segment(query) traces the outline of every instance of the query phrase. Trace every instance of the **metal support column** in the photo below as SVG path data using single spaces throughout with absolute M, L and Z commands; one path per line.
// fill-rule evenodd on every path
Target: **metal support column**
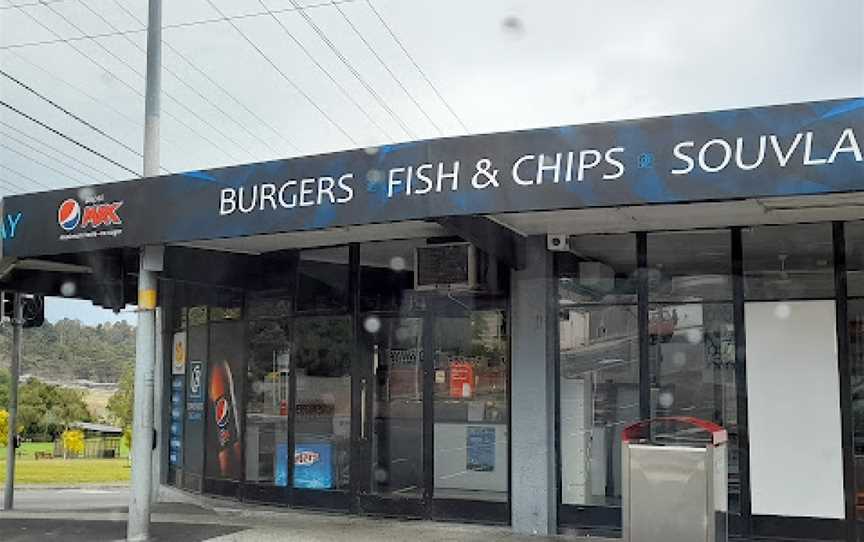
M 153 398 L 156 330 L 155 325 L 156 291 L 157 283 L 155 274 L 148 265 L 147 249 L 142 247 L 139 259 L 138 296 L 138 323 L 136 331 L 136 356 L 133 419 L 132 467 L 127 533 L 127 541 L 148 541 L 149 536 L 153 466 L 152 462 L 153 440 Z M 161 12 L 162 0 L 149 0 L 147 39 L 147 57 L 143 173 L 145 177 L 159 175 L 159 140 L 161 73 Z
M 4 510 L 12 510 L 14 503 L 14 480 L 15 458 L 16 449 L 14 445 L 16 435 L 18 394 L 18 387 L 20 367 L 23 317 L 23 307 L 21 294 L 15 292 L 13 307 L 13 333 L 10 372 L 10 383 L 8 417 L 8 434 L 6 469 L 6 475 L 4 491 Z

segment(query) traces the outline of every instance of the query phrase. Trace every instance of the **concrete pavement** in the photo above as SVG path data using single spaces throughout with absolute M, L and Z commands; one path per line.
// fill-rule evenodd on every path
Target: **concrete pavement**
M 540 542 L 546 540 L 577 540 L 573 537 L 554 537 L 544 538 L 513 535 L 508 527 L 486 526 L 424 521 L 384 519 L 284 509 L 275 507 L 251 505 L 215 498 L 193 496 L 165 487 L 160 495 L 160 503 L 154 507 L 152 532 L 154 541 L 213 542 L 243 541 L 364 542 L 398 541 L 425 542 L 458 541 L 475 542 L 499 540 L 509 542 Z M 12 542 L 32 542 L 48 540 L 82 542 L 122 540 L 125 535 L 128 488 L 104 488 L 92 487 L 75 489 L 20 489 L 16 491 L 16 509 L 10 512 L 0 512 L 0 540 Z M 610 542 L 604 539 L 591 538 L 591 542 Z

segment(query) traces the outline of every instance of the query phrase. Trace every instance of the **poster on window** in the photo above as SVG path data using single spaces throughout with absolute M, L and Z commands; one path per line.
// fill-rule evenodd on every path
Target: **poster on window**
M 495 443 L 496 431 L 495 427 L 481 426 L 467 426 L 466 446 L 467 454 L 466 470 L 470 471 L 485 472 L 490 472 L 495 470 Z
M 169 439 L 169 461 L 171 465 L 180 465 L 182 456 L 183 424 L 184 393 L 185 389 L 183 376 L 173 376 L 172 381 Z
M 329 489 L 333 487 L 332 448 L 331 443 L 325 442 L 318 443 L 298 443 L 295 448 L 294 461 L 294 487 L 308 489 Z
M 286 487 L 288 483 L 288 446 L 286 442 L 276 443 L 274 463 L 274 485 L 281 487 Z
M 172 375 L 184 375 L 186 370 L 186 364 L 187 350 L 186 346 L 187 342 L 187 337 L 186 332 L 176 332 L 173 337 L 172 358 Z

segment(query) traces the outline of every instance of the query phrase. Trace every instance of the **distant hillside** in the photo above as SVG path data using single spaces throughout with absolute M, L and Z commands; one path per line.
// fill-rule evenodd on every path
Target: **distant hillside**
M 53 324 L 46 322 L 42 328 L 24 329 L 23 354 L 21 372 L 52 382 L 81 379 L 99 382 L 118 382 L 125 366 L 134 363 L 135 341 L 135 328 L 124 321 L 93 326 L 84 325 L 80 321 L 65 319 Z M 0 367 L 9 368 L 12 332 L 10 324 L 1 324 L 0 329 Z

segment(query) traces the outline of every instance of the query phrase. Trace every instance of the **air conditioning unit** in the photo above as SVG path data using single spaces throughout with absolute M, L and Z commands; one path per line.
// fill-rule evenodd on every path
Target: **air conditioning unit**
M 415 290 L 471 290 L 477 288 L 478 262 L 478 254 L 476 249 L 471 243 L 447 243 L 415 247 Z

